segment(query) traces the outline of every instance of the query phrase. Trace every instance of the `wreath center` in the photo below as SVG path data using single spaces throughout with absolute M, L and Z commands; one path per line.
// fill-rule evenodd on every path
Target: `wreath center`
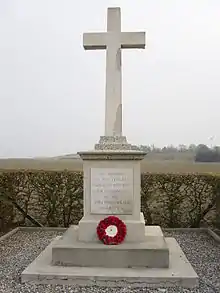
M 110 236 L 111 237 L 117 236 L 116 235 L 118 231 L 117 227 L 113 225 L 111 225 L 107 227 L 106 230 L 106 235 Z

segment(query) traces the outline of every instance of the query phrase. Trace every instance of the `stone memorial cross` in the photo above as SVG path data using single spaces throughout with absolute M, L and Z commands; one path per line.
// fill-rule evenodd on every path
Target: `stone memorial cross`
M 85 50 L 93 50 L 106 49 L 106 89 L 105 112 L 105 136 L 122 136 L 122 83 L 121 60 L 121 49 L 145 48 L 145 32 L 121 32 L 121 13 L 120 8 L 108 8 L 107 25 L 107 32 L 97 33 L 84 33 L 83 38 L 83 43 Z

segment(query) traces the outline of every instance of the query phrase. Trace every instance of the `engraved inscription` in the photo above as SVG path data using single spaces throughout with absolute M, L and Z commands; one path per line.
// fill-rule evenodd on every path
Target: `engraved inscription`
M 133 204 L 133 169 L 123 168 L 125 169 L 109 168 L 91 168 L 91 214 L 123 214 L 127 215 L 132 214 Z

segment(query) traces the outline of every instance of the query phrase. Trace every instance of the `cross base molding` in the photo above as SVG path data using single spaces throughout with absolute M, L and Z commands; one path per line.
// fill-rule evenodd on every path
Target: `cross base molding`
M 138 150 L 138 148 L 137 147 L 132 145 L 127 142 L 126 136 L 101 136 L 98 144 L 95 144 L 95 150 Z

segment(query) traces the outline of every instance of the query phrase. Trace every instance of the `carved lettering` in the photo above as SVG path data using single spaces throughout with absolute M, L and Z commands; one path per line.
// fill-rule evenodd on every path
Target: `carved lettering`
M 133 206 L 133 169 L 123 168 L 125 169 L 107 168 L 91 168 L 91 213 L 96 214 L 132 214 Z

